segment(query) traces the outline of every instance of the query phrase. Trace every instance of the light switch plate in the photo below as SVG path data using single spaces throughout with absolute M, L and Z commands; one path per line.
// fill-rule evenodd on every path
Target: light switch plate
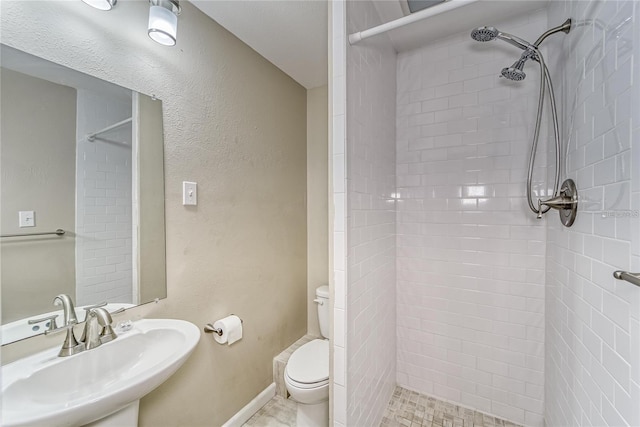
M 183 205 L 188 206 L 193 206 L 197 205 L 197 182 L 191 182 L 183 181 Z
M 34 227 L 35 225 L 35 212 L 33 211 L 19 211 L 19 226 L 20 228 L 29 227 Z

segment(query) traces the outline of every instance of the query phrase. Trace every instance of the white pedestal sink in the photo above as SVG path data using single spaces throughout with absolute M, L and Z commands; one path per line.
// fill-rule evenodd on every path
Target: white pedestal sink
M 29 426 L 80 426 L 90 424 L 94 426 L 136 426 L 139 400 L 171 376 L 191 354 L 200 337 L 200 331 L 194 324 L 185 321 L 169 319 L 144 319 L 133 323 L 132 330 L 119 333 L 116 339 L 97 348 L 67 357 L 57 357 L 59 346 L 2 366 L 2 408 L 1 425 L 6 427 Z

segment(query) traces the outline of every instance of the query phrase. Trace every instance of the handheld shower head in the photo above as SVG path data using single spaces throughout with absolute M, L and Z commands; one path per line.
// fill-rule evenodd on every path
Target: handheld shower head
M 485 42 L 490 41 L 494 39 L 499 35 L 499 31 L 495 27 L 483 26 L 484 27 L 479 27 L 471 31 L 471 38 L 477 41 L 481 42 Z
M 470 35 L 475 41 L 486 42 L 496 39 L 496 38 L 511 44 L 524 50 L 534 49 L 535 47 L 525 40 L 513 35 L 506 33 L 500 31 L 494 27 L 490 26 L 483 26 L 472 30 Z

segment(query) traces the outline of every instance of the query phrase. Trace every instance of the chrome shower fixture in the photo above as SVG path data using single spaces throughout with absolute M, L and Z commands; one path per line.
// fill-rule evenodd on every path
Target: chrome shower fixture
M 573 181 L 567 180 L 560 189 L 560 162 L 561 145 L 554 91 L 549 72 L 543 56 L 538 47 L 550 35 L 560 32 L 569 33 L 572 23 L 571 19 L 567 19 L 563 24 L 546 31 L 532 44 L 525 40 L 513 35 L 501 32 L 494 27 L 487 26 L 479 27 L 471 31 L 471 38 L 480 42 L 486 42 L 496 39 L 504 41 L 524 50 L 520 58 L 510 67 L 502 68 L 501 76 L 514 81 L 521 81 L 525 79 L 524 66 L 527 60 L 531 59 L 539 63 L 540 69 L 540 90 L 535 127 L 528 167 L 527 184 L 527 201 L 530 209 L 540 218 L 552 208 L 559 210 L 563 224 L 568 227 L 574 222 L 577 209 L 577 195 Z M 549 95 L 555 141 L 555 174 L 553 194 L 551 198 L 535 202 L 532 197 L 532 189 L 533 173 L 538 141 L 540 132 L 544 102 L 546 91 Z
M 524 65 L 527 59 L 527 58 L 523 59 L 522 57 L 517 61 L 510 67 L 506 67 L 502 69 L 501 74 L 504 77 L 510 80 L 517 81 L 521 81 L 526 77 L 526 73 L 523 70 Z
M 513 35 L 506 33 L 500 31 L 494 27 L 488 26 L 483 26 L 472 30 L 471 37 L 475 40 L 481 42 L 487 42 L 496 39 L 504 41 L 524 50 L 536 49 L 536 47 L 525 40 Z
M 494 27 L 483 26 L 485 27 L 481 27 L 474 29 L 471 33 L 471 37 L 475 40 L 481 42 L 486 42 L 492 40 L 498 36 L 499 31 Z
M 471 31 L 471 38 L 480 42 L 487 42 L 498 38 L 524 50 L 532 49 L 536 50 L 542 42 L 549 36 L 558 32 L 562 32 L 569 33 L 572 23 L 571 19 L 567 19 L 563 24 L 548 30 L 544 33 L 532 44 L 521 38 L 507 33 L 503 33 L 494 27 L 490 26 L 484 26 L 476 28 Z

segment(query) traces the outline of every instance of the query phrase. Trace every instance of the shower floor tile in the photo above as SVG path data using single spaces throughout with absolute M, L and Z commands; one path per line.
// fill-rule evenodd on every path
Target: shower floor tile
M 380 427 L 522 427 L 518 425 L 471 409 L 465 408 L 405 389 L 397 386 L 385 411 Z M 296 402 L 279 396 L 275 396 L 245 423 L 243 427 L 296 427 Z
M 401 387 L 396 387 L 385 412 L 380 427 L 522 427 L 518 425 L 471 409 L 465 408 L 405 389 Z

